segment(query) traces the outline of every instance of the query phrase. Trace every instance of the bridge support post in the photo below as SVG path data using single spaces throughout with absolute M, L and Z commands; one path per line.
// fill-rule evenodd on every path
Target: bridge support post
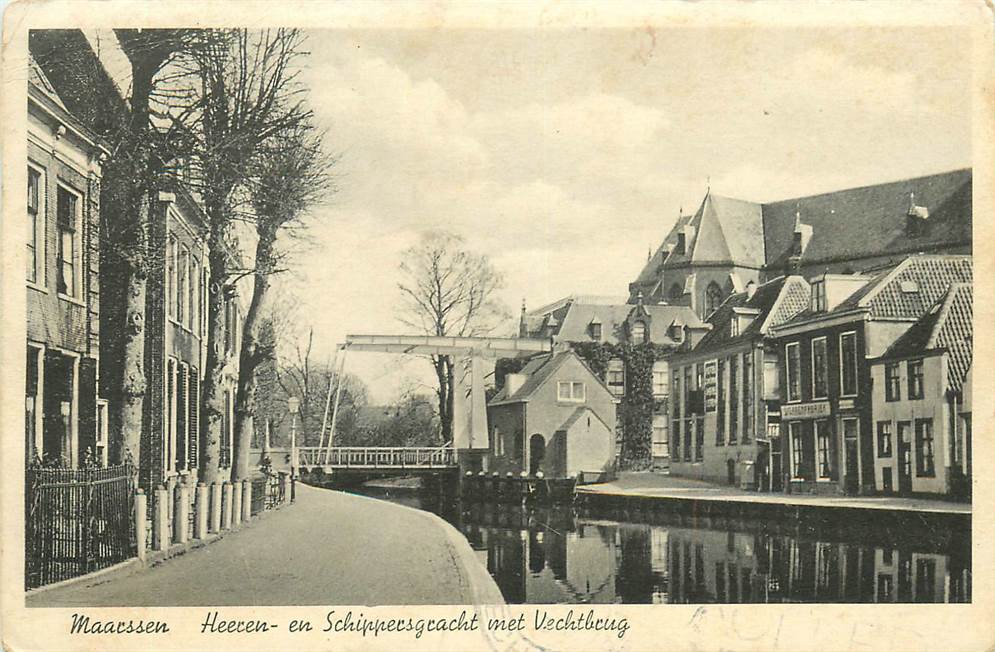
M 237 527 L 241 524 L 242 509 L 241 505 L 243 492 L 242 487 L 245 480 L 240 480 L 232 484 L 232 508 L 231 513 L 232 527 Z
M 196 487 L 195 506 L 195 522 L 194 537 L 198 539 L 204 539 L 208 531 L 209 489 L 204 483 L 199 483 Z
M 242 520 L 246 522 L 251 519 L 252 487 L 252 482 L 248 480 L 245 480 L 241 488 L 242 492 Z
M 215 533 L 219 532 L 221 528 L 222 518 L 222 486 L 220 482 L 215 482 L 210 485 L 210 532 Z
M 222 484 L 222 509 L 221 513 L 222 517 L 222 522 L 221 527 L 226 530 L 231 529 L 232 523 L 232 495 L 233 497 L 232 484 L 227 481 Z

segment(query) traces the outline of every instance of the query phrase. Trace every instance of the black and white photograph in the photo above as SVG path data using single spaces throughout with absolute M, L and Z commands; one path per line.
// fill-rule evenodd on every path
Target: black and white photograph
M 658 649 L 669 646 L 654 621 L 707 637 L 708 626 L 752 605 L 758 636 L 697 642 L 697 649 L 809 649 L 820 641 L 795 621 L 787 643 L 776 605 L 805 604 L 806 614 L 859 614 L 869 629 L 886 603 L 897 649 L 935 649 L 939 628 L 903 605 L 930 603 L 948 627 L 985 596 L 973 508 L 991 502 L 979 480 L 991 472 L 982 413 L 980 460 L 973 453 L 972 397 L 989 385 L 974 366 L 975 239 L 978 193 L 991 187 L 991 98 L 979 109 L 991 46 L 990 7 L 959 1 L 901 21 L 903 3 L 865 5 L 864 20 L 803 19 L 818 3 L 660 3 L 658 15 L 626 3 L 617 18 L 608 3 L 421 3 L 385 4 L 254 5 L 225 2 L 160 22 L 149 12 L 85 20 L 87 2 L 73 3 L 79 18 L 5 24 L 4 90 L 20 98 L 4 112 L 3 387 L 5 530 L 5 590 L 26 617 L 47 619 L 72 649 L 100 645 L 99 635 L 182 633 L 187 649 L 235 645 L 236 635 L 273 650 L 271 629 L 300 649 L 344 649 L 335 635 L 356 635 L 347 649 Z M 993 639 L 977 619 L 978 633 L 952 632 L 949 649 L 981 649 Z M 119 636 L 114 646 L 154 648 L 154 638 Z

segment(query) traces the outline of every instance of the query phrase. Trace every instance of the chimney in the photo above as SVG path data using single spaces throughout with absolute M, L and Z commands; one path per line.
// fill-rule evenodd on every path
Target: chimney
M 519 337 L 528 337 L 528 327 L 526 317 L 526 303 L 524 297 L 521 306 L 520 320 L 519 329 Z
M 926 234 L 928 230 L 928 222 L 929 212 L 927 207 L 916 205 L 914 193 L 910 192 L 909 199 L 909 208 L 907 214 L 907 236 L 914 238 L 919 237 Z
M 507 396 L 513 396 L 524 384 L 528 376 L 520 373 L 510 373 L 505 376 L 505 387 Z

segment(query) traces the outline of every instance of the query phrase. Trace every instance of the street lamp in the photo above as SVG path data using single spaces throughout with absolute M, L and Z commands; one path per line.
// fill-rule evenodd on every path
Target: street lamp
M 291 415 L 291 478 L 295 478 L 295 472 L 298 465 L 297 449 L 296 444 L 296 420 L 299 410 L 300 402 L 298 398 L 291 396 L 287 400 L 288 410 Z

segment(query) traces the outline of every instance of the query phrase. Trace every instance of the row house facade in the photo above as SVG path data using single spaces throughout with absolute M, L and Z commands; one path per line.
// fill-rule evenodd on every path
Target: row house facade
M 29 225 L 28 244 L 28 359 L 26 437 L 29 455 L 62 455 L 77 465 L 89 448 L 97 464 L 118 464 L 118 442 L 108 441 L 108 433 L 118 430 L 108 420 L 107 405 L 119 400 L 121 342 L 125 329 L 133 327 L 125 313 L 124 286 L 118 254 L 100 240 L 133 216 L 123 214 L 107 203 L 101 207 L 101 158 L 110 155 L 92 134 L 114 133 L 128 116 L 121 84 L 112 78 L 84 34 L 78 30 L 40 30 L 30 34 L 28 202 Z M 146 390 L 138 467 L 140 485 L 146 489 L 176 481 L 197 482 L 201 389 L 207 354 L 207 296 L 211 291 L 225 292 L 223 351 L 228 363 L 223 370 L 222 468 L 230 468 L 234 434 L 234 405 L 242 315 L 236 287 L 210 288 L 205 215 L 182 170 L 167 164 L 150 210 L 150 259 L 144 323 Z M 112 157 L 104 167 L 103 190 L 112 194 L 133 181 L 115 171 Z
M 785 490 L 799 492 L 870 494 L 877 490 L 878 451 L 875 445 L 875 421 L 886 413 L 875 407 L 875 396 L 882 386 L 872 381 L 872 366 L 956 284 L 972 282 L 971 256 L 943 255 L 916 255 L 873 275 L 825 274 L 812 280 L 810 306 L 795 317 L 772 329 L 783 365 L 780 417 Z M 925 441 L 916 454 L 924 469 L 935 464 L 935 444 L 931 437 L 921 436 Z M 924 391 L 924 367 L 916 361 L 907 380 L 917 396 Z
M 780 382 L 780 358 L 769 332 L 772 328 L 790 319 L 807 305 L 810 292 L 808 283 L 800 276 L 779 277 L 759 286 L 750 282 L 744 291 L 730 296 L 708 319 L 711 328 L 697 345 L 672 355 L 669 361 L 671 372 L 671 474 L 765 490 L 779 490 L 781 459 L 776 436 L 770 437 L 771 426 L 777 432 Z
M 675 349 L 686 343 L 695 344 L 707 333 L 709 326 L 688 306 L 646 303 L 639 296 L 634 304 L 627 304 L 620 298 L 571 296 L 528 313 L 523 304 L 519 333 L 522 337 L 544 338 L 581 349 L 601 344 L 610 347 L 622 344 L 653 344 Z M 667 469 L 670 463 L 670 366 L 665 356 L 653 361 L 651 382 L 653 399 L 651 455 L 654 468 Z M 626 402 L 627 362 L 619 355 L 612 355 L 607 361 L 603 380 L 620 406 Z M 613 426 L 616 433 L 616 455 L 621 452 L 622 425 L 616 422 Z
M 108 153 L 97 137 L 69 112 L 60 96 L 33 58 L 29 60 L 26 185 L 27 189 L 25 232 L 27 338 L 26 355 L 25 439 L 26 462 L 59 462 L 75 468 L 89 459 L 107 460 L 106 405 L 97 390 L 100 372 L 99 267 L 100 230 L 99 225 L 102 162 Z
M 896 264 L 909 255 L 919 253 L 970 254 L 972 243 L 972 170 L 965 169 L 780 201 L 761 203 L 719 196 L 709 190 L 695 214 L 680 215 L 655 252 L 651 253 L 637 278 L 629 286 L 629 303 L 635 303 L 640 293 L 647 302 L 689 306 L 702 320 L 715 311 L 728 295 L 742 291 L 750 280 L 759 283 L 786 274 L 799 274 L 808 278 L 824 273 L 849 274 Z

